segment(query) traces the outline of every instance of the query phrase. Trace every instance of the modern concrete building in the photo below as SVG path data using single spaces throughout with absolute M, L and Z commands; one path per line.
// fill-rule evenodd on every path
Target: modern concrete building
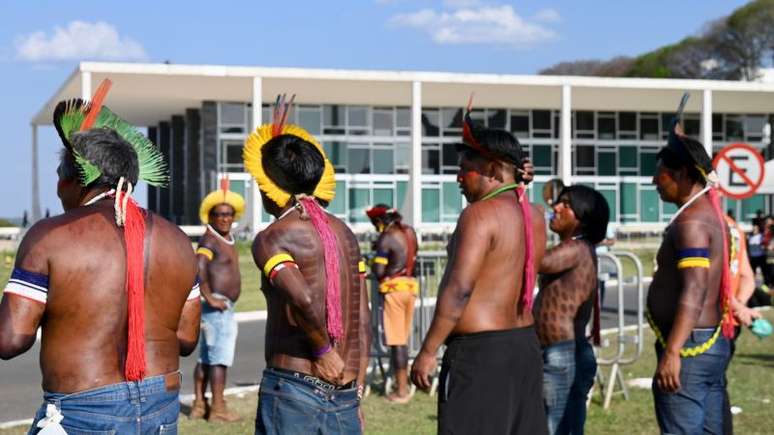
M 228 66 L 83 62 L 32 120 L 33 214 L 40 217 L 37 181 L 37 127 L 50 124 L 54 104 L 63 98 L 88 97 L 101 80 L 108 77 L 115 83 L 106 103 L 127 120 L 145 128 L 169 159 L 173 182 L 168 189 L 149 189 L 147 206 L 181 225 L 196 225 L 199 199 L 216 185 L 218 173 L 230 173 L 234 188 L 243 192 L 249 204 L 244 224 L 253 230 L 271 222 L 242 163 L 242 143 L 255 126 L 270 121 L 270 104 L 279 93 L 297 94 L 291 121 L 305 127 L 323 143 L 337 172 L 337 196 L 328 209 L 360 228 L 366 228 L 364 207 L 381 201 L 400 208 L 409 221 L 427 231 L 450 229 L 465 204 L 455 180 L 457 159 L 453 144 L 461 139 L 462 107 L 474 91 L 475 117 L 489 126 L 506 129 L 516 135 L 536 166 L 538 176 L 531 190 L 532 199 L 540 201 L 541 186 L 556 175 L 568 182 L 591 184 L 603 193 L 611 205 L 611 222 L 625 226 L 662 226 L 676 210 L 660 201 L 651 181 L 657 149 L 664 144 L 670 119 L 684 90 L 692 93 L 687 108 L 686 130 L 714 150 L 735 142 L 746 142 L 760 149 L 767 160 L 772 159 L 772 147 L 764 145 L 763 126 L 774 121 L 774 83 L 614 78 L 440 73 L 433 72 L 337 70 Z M 772 210 L 770 196 L 759 195 L 746 200 L 726 203 L 739 217 L 748 218 L 758 209 Z

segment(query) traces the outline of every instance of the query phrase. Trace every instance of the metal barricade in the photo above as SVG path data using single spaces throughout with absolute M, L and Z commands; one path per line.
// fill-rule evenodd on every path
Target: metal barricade
M 421 252 L 417 257 L 415 268 L 415 275 L 419 281 L 419 295 L 415 302 L 415 310 L 413 315 L 412 332 L 409 337 L 408 348 L 410 361 L 414 359 L 419 352 L 424 337 L 429 329 L 435 307 L 435 297 L 429 297 L 430 292 L 434 293 L 437 288 L 446 265 L 447 254 L 441 250 L 430 252 Z M 390 348 L 385 345 L 383 319 L 383 295 L 379 292 L 378 283 L 375 279 L 369 280 L 371 313 L 372 338 L 370 370 L 367 376 L 367 393 L 370 393 L 370 387 L 382 383 L 384 395 L 389 393 L 394 383 L 394 374 L 389 364 L 390 356 Z M 415 393 L 415 386 L 411 384 L 411 394 Z
M 617 393 L 623 394 L 624 398 L 628 400 L 628 390 L 620 366 L 631 364 L 638 360 L 643 350 L 643 317 L 644 313 L 643 292 L 643 269 L 642 264 L 638 257 L 632 253 L 620 251 L 614 251 L 607 253 L 598 253 L 600 260 L 611 262 L 616 270 L 617 290 L 617 329 L 613 335 L 615 342 L 616 353 L 610 357 L 601 357 L 602 349 L 611 346 L 608 338 L 603 339 L 602 347 L 597 350 L 597 362 L 600 367 L 597 373 L 597 381 L 600 385 L 603 398 L 603 408 L 608 410 L 613 396 L 616 392 L 615 387 L 619 386 Z M 625 285 L 634 285 L 636 289 L 636 325 L 627 326 L 625 320 L 627 303 L 624 290 Z M 620 258 L 624 258 L 633 263 L 635 270 L 633 282 L 627 282 Z M 611 366 L 609 375 L 605 376 L 601 366 Z M 635 350 L 627 356 L 627 349 L 632 344 L 636 345 Z M 634 326 L 637 335 L 629 335 L 630 326 Z

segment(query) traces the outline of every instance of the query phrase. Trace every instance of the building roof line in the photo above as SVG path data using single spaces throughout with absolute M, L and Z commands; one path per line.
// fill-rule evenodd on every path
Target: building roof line
M 148 63 L 91 62 L 81 62 L 79 71 L 97 73 L 165 75 L 181 75 L 214 77 L 306 79 L 402 82 L 420 81 L 425 83 L 460 84 L 524 85 L 529 86 L 559 86 L 568 85 L 576 87 L 649 89 L 653 88 L 669 90 L 694 90 L 774 92 L 774 83 L 686 79 L 669 79 L 610 77 L 527 75 L 417 71 L 334 69 L 274 67 Z

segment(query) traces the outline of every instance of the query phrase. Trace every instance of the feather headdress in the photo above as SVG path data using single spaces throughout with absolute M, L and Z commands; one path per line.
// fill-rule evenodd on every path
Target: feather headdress
M 107 128 L 113 130 L 132 146 L 137 155 L 139 168 L 139 174 L 138 179 L 144 181 L 153 186 L 163 187 L 167 185 L 168 179 L 167 165 L 160 150 L 146 137 L 132 125 L 119 117 L 108 108 L 102 104 L 112 83 L 109 79 L 105 79 L 98 88 L 91 101 L 85 101 L 79 98 L 59 102 L 54 110 L 53 123 L 65 147 L 73 156 L 79 171 L 81 185 L 87 186 L 100 177 L 102 173 L 100 168 L 87 160 L 72 144 L 71 140 L 74 133 L 81 132 L 94 128 Z

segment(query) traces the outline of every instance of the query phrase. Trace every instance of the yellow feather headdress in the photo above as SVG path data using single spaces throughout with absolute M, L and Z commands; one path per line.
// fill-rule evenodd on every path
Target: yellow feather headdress
M 278 98 L 275 104 L 273 120 L 271 124 L 264 124 L 259 127 L 247 138 L 243 151 L 243 156 L 245 167 L 255 179 L 261 191 L 265 194 L 280 207 L 285 207 L 291 198 L 291 193 L 287 192 L 277 185 L 265 172 L 262 163 L 262 148 L 275 137 L 282 135 L 292 135 L 314 145 L 323 157 L 324 163 L 323 173 L 314 191 L 313 196 L 328 203 L 334 198 L 336 186 L 335 173 L 332 165 L 326 155 L 324 149 L 318 141 L 304 129 L 299 126 L 291 124 L 285 124 L 288 112 L 293 102 L 293 97 L 287 104 L 283 96 Z
M 239 194 L 230 190 L 230 182 L 227 176 L 221 179 L 221 184 L 220 189 L 210 192 L 203 200 L 200 206 L 199 216 L 202 223 L 209 224 L 209 213 L 212 208 L 223 203 L 229 205 L 233 208 L 235 213 L 234 217 L 234 221 L 238 221 L 244 213 L 245 207 L 245 199 Z

